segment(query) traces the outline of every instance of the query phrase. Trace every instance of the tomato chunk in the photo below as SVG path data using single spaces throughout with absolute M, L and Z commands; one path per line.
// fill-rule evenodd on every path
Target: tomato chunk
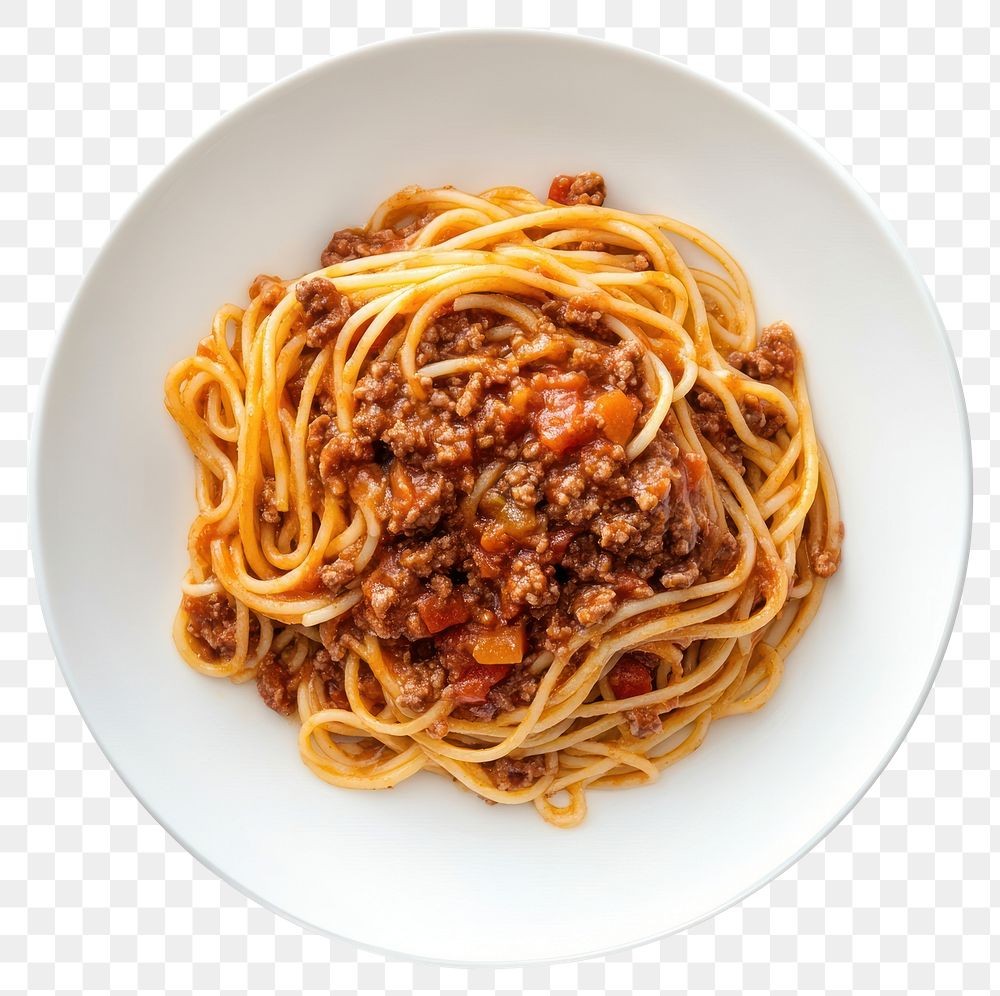
M 652 677 L 650 670 L 633 657 L 624 656 L 616 664 L 609 675 L 609 685 L 617 699 L 625 699 L 648 693 L 653 690 Z
M 614 389 L 597 397 L 593 404 L 594 409 L 603 421 L 603 431 L 608 440 L 623 446 L 630 439 L 639 408 L 638 401 L 629 397 L 620 390 Z
M 417 600 L 417 610 L 429 633 L 433 635 L 453 626 L 464 623 L 470 618 L 470 610 L 459 594 L 455 592 L 443 597 L 429 591 Z
M 465 669 L 462 673 L 451 685 L 454 701 L 458 704 L 480 704 L 486 701 L 487 695 L 492 687 L 507 677 L 511 669 L 511 664 L 481 664 L 477 663 Z
M 518 663 L 523 659 L 525 634 L 523 622 L 513 625 L 500 626 L 475 635 L 472 644 L 472 654 L 478 663 L 486 665 L 508 665 Z
M 559 203 L 564 204 L 568 203 L 567 199 L 570 188 L 575 178 L 568 175 L 557 175 L 552 182 L 548 194 L 548 198 Z

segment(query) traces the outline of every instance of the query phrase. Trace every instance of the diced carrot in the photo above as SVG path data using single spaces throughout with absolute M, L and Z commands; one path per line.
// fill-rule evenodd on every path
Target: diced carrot
M 616 664 L 610 673 L 608 678 L 610 687 L 617 699 L 630 698 L 653 691 L 652 678 L 650 670 L 633 657 L 624 656 Z
M 489 553 L 502 553 L 511 547 L 511 539 L 505 531 L 500 523 L 495 521 L 488 521 L 481 531 L 480 546 Z
M 417 609 L 420 616 L 429 633 L 433 635 L 453 626 L 466 622 L 470 617 L 470 610 L 459 594 L 455 592 L 443 597 L 429 591 L 417 600 Z
M 540 442 L 553 452 L 559 454 L 589 442 L 596 434 L 596 425 L 593 420 L 588 418 L 582 396 L 578 391 L 559 388 L 551 388 L 542 391 L 543 407 L 535 413 L 534 423 Z
M 593 403 L 594 411 L 603 419 L 603 431 L 608 440 L 623 446 L 630 438 L 640 406 L 638 402 L 616 388 L 598 396 Z
M 476 635 L 472 645 L 472 654 L 478 663 L 486 665 L 507 665 L 519 663 L 523 659 L 525 634 L 523 622 L 513 625 L 503 625 Z

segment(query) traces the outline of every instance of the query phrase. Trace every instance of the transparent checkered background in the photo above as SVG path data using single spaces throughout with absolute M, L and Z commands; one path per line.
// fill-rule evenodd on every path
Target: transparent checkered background
M 11 992 L 228 992 L 497 993 L 693 991 L 985 992 L 1000 987 L 997 867 L 997 675 L 990 666 L 1000 554 L 992 553 L 1000 514 L 991 462 L 1000 459 L 1000 346 L 990 329 L 1000 326 L 998 131 L 1000 60 L 989 2 L 943 2 L 626 2 L 399 0 L 258 3 L 143 0 L 140 14 L 124 0 L 0 0 L 0 592 L 0 989 Z M 135 195 L 192 138 L 261 87 L 329 54 L 416 31 L 497 24 L 577 31 L 662 53 L 745 89 L 803 127 L 848 166 L 901 232 L 941 309 L 965 384 L 977 463 L 973 551 L 963 607 L 937 685 L 903 748 L 852 815 L 796 867 L 743 903 L 687 933 L 607 958 L 552 967 L 455 969 L 388 958 L 304 931 L 248 901 L 192 859 L 131 797 L 88 735 L 56 667 L 39 610 L 26 541 L 26 453 L 37 388 L 54 336 L 82 274 Z

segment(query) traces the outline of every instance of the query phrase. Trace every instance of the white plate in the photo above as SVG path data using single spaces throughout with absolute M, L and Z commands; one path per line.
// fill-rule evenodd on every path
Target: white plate
M 374 947 L 441 961 L 504 962 L 581 957 L 650 939 L 706 918 L 768 881 L 813 845 L 848 812 L 895 751 L 929 690 L 954 618 L 970 540 L 970 449 L 959 381 L 935 307 L 889 226 L 866 195 L 813 142 L 759 104 L 669 61 L 586 40 L 550 34 L 461 32 L 366 48 L 290 78 L 226 117 L 167 168 L 118 225 L 80 290 L 49 365 L 32 445 L 32 538 L 44 615 L 66 679 L 87 722 L 116 770 L 154 816 L 199 859 L 248 895 L 300 923 Z M 440 779 L 420 775 L 389 793 L 353 793 L 323 785 L 299 762 L 295 725 L 264 708 L 253 689 L 199 676 L 182 664 L 169 640 L 194 504 L 192 459 L 162 404 L 162 377 L 173 362 L 192 351 L 221 301 L 241 301 L 258 271 L 291 276 L 312 269 L 333 229 L 362 221 L 380 199 L 407 183 L 480 189 L 511 182 L 544 194 L 552 174 L 588 168 L 605 173 L 614 206 L 676 215 L 716 236 L 747 269 L 763 320 L 790 321 L 804 348 L 817 422 L 839 484 L 847 530 L 844 563 L 774 699 L 760 712 L 715 723 L 703 747 L 648 788 L 590 795 L 590 814 L 581 828 L 561 832 L 542 823 L 531 808 L 488 806 Z

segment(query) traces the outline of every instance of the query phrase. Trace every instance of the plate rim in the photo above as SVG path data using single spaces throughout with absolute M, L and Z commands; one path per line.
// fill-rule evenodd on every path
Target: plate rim
M 28 459 L 28 546 L 31 553 L 40 610 L 57 665 L 83 721 L 107 761 L 138 802 L 175 841 L 217 877 L 259 905 L 305 929 L 382 954 L 428 964 L 459 967 L 482 966 L 506 967 L 573 962 L 628 950 L 676 934 L 711 919 L 750 896 L 782 874 L 827 837 L 857 805 L 896 754 L 921 711 L 940 670 L 961 603 L 971 549 L 973 501 L 973 457 L 968 411 L 958 365 L 937 305 L 901 236 L 853 174 L 808 132 L 735 85 L 728 84 L 669 56 L 590 36 L 533 28 L 456 28 L 382 40 L 330 56 L 271 83 L 242 100 L 188 142 L 140 190 L 108 234 L 86 270 L 57 329 L 38 390 L 30 432 Z M 824 168 L 886 237 L 934 327 L 959 425 L 961 440 L 961 538 L 954 563 L 946 625 L 933 651 L 925 681 L 910 712 L 889 748 L 851 798 L 792 855 L 724 902 L 667 929 L 658 929 L 628 942 L 570 954 L 526 959 L 477 961 L 438 958 L 384 947 L 304 921 L 248 888 L 193 848 L 124 776 L 98 731 L 93 727 L 81 701 L 74 670 L 63 665 L 64 648 L 52 610 L 44 565 L 48 559 L 40 519 L 39 463 L 46 430 L 50 385 L 80 302 L 88 292 L 102 256 L 129 230 L 134 214 L 171 184 L 175 173 L 215 140 L 221 129 L 230 128 L 261 105 L 327 71 L 331 64 L 377 58 L 383 50 L 453 43 L 458 38 L 480 43 L 499 38 L 588 50 L 613 49 L 636 60 L 652 64 L 725 96 L 744 111 L 778 128 Z

